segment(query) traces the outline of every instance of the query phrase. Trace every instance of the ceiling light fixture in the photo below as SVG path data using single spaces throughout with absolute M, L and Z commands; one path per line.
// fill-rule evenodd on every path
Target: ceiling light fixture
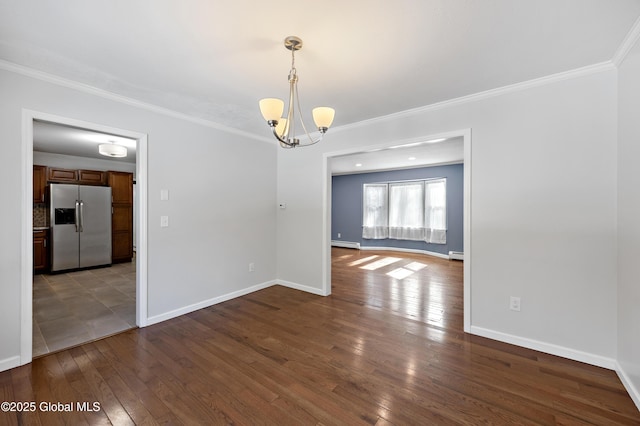
M 98 146 L 98 151 L 101 155 L 110 157 L 121 158 L 127 156 L 127 149 L 125 146 L 116 144 L 113 142 L 109 143 L 103 143 Z
M 282 117 L 284 110 L 284 101 L 276 98 L 266 98 L 259 101 L 260 110 L 264 118 L 272 129 L 274 135 L 278 140 L 283 148 L 294 148 L 298 146 L 310 146 L 322 140 L 323 136 L 331 125 L 333 121 L 335 113 L 335 109 L 328 107 L 317 107 L 312 110 L 313 119 L 320 133 L 318 139 L 313 139 L 309 134 L 302 119 L 297 87 L 298 78 L 295 66 L 295 51 L 300 50 L 303 44 L 301 39 L 295 36 L 289 36 L 284 41 L 284 47 L 291 51 L 292 58 L 291 67 L 288 78 L 289 84 L 289 99 L 287 113 L 286 117 Z M 308 143 L 301 144 L 299 139 L 295 137 L 295 108 L 300 118 L 300 123 L 309 141 Z

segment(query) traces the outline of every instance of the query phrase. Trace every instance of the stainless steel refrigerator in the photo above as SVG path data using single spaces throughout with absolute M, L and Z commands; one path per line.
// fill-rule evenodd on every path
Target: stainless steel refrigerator
M 112 264 L 111 225 L 111 187 L 65 184 L 50 184 L 50 216 L 52 248 L 52 272 Z

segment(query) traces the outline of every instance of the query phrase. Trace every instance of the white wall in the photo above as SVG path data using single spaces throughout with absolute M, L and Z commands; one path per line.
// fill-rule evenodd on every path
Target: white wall
M 276 275 L 276 254 L 274 249 L 276 220 L 276 145 L 176 118 L 4 70 L 0 70 L 0 139 L 3 149 L 0 159 L 1 198 L 4 206 L 15 206 L 0 209 L 1 236 L 0 243 L 0 370 L 11 367 L 20 354 L 21 224 L 24 217 L 31 218 L 31 212 L 21 212 L 23 169 L 21 147 L 23 108 L 117 128 L 148 134 L 148 317 L 154 322 L 219 299 L 273 283 Z M 170 216 L 170 228 L 159 228 L 160 215 Z M 160 189 L 170 190 L 170 201 L 159 201 Z M 248 272 L 249 261 L 256 264 L 255 272 Z
M 618 112 L 619 118 L 618 141 L 618 357 L 619 371 L 636 404 L 640 409 L 640 276 L 638 268 L 638 260 L 640 256 L 640 115 L 640 41 L 635 45 L 619 68 L 618 81 Z
M 616 351 L 616 72 L 612 65 L 578 76 L 520 90 L 508 90 L 499 95 L 418 110 L 346 128 L 330 130 L 322 143 L 310 148 L 278 151 L 278 202 L 287 202 L 287 209 L 278 212 L 278 278 L 321 291 L 323 283 L 323 230 L 323 154 L 471 128 L 471 324 L 473 332 L 608 367 L 614 367 Z M 522 312 L 513 312 L 508 309 L 510 295 L 522 297 Z

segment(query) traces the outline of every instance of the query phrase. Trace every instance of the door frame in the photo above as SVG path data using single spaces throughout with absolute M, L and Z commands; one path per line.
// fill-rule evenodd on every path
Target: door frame
M 322 224 L 323 228 L 322 279 L 322 286 L 321 295 L 331 295 L 331 216 L 332 178 L 330 166 L 331 158 L 335 157 L 362 153 L 376 149 L 382 149 L 400 145 L 406 145 L 424 141 L 443 138 L 462 137 L 464 146 L 463 161 L 464 172 L 463 181 L 463 249 L 464 253 L 463 276 L 463 328 L 468 334 L 471 330 L 472 317 L 471 284 L 471 256 L 472 252 L 471 241 L 471 149 L 472 132 L 471 128 L 467 128 L 454 131 L 427 135 L 400 141 L 396 140 L 390 140 L 374 146 L 359 147 L 323 153 L 323 169 L 324 173 L 323 186 L 323 217 Z
M 148 285 L 147 281 L 148 271 L 147 255 L 148 251 L 147 242 L 147 204 L 148 200 L 147 187 L 148 135 L 142 133 L 27 109 L 22 109 L 22 213 L 21 229 L 22 235 L 21 294 L 20 298 L 21 310 L 20 335 L 20 366 L 32 362 L 33 336 L 33 250 L 33 223 L 32 219 L 33 187 L 33 121 L 43 121 L 126 137 L 137 141 L 136 156 L 136 178 L 138 193 L 138 215 L 133 220 L 137 221 L 136 282 L 136 324 L 140 327 L 148 326 L 147 291 Z

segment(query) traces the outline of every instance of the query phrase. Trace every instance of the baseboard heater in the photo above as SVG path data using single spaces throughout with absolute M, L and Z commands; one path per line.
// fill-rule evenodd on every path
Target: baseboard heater
M 449 251 L 449 259 L 452 260 L 464 260 L 464 254 L 463 252 L 455 251 Z
M 332 240 L 331 243 L 332 246 L 337 247 L 349 248 L 356 249 L 360 249 L 360 244 L 359 242 L 341 241 L 336 240 Z

